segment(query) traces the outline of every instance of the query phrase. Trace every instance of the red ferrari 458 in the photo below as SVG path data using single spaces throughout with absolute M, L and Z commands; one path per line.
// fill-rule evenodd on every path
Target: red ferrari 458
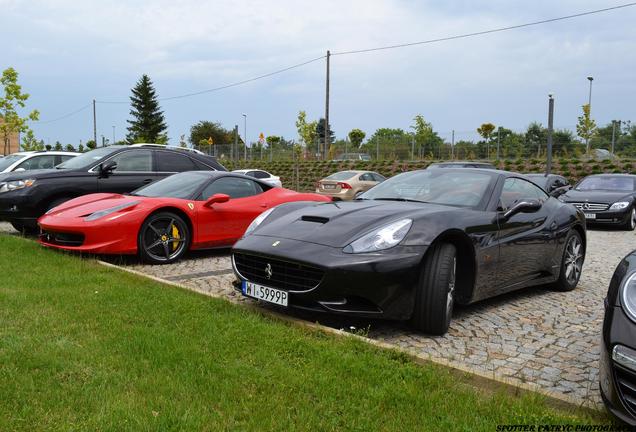
M 141 188 L 127 195 L 108 193 L 89 194 L 68 201 L 50 210 L 37 221 L 41 230 L 39 241 L 44 246 L 67 250 L 98 254 L 138 254 L 144 261 L 157 264 L 169 263 L 178 259 L 188 250 L 231 246 L 241 237 L 253 219 L 269 208 L 283 203 L 297 201 L 332 201 L 328 198 L 314 193 L 299 193 L 286 189 L 272 186 L 253 178 L 238 174 L 218 171 L 194 171 L 176 174 Z

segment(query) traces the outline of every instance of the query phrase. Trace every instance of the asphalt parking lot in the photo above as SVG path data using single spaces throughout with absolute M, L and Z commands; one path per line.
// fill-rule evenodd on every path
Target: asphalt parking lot
M 600 230 L 589 230 L 588 235 L 588 250 L 579 286 L 573 292 L 561 293 L 539 288 L 528 289 L 498 297 L 469 306 L 456 308 L 449 333 L 442 337 L 430 337 L 414 331 L 401 322 L 363 321 L 346 318 L 293 313 L 298 317 L 338 328 L 361 330 L 370 337 L 434 359 L 442 359 L 451 364 L 515 382 L 536 385 L 545 390 L 569 397 L 581 403 L 600 404 L 598 385 L 598 360 L 601 324 L 603 316 L 603 301 L 611 275 L 621 258 L 636 247 L 636 232 Z M 233 302 L 252 302 L 234 291 L 231 284 L 234 278 L 227 250 L 190 253 L 183 261 L 167 266 L 142 265 L 135 259 L 109 259 L 115 263 L 157 277 L 182 284 L 205 294 L 224 297 Z M 6 224 L 0 224 L 0 231 L 11 232 L 12 228 Z

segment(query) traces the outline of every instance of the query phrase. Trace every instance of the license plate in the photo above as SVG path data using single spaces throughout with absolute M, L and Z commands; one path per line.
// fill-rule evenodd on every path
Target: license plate
M 243 295 L 282 306 L 288 306 L 288 293 L 285 291 L 265 286 L 247 281 L 242 281 L 242 291 Z
M 584 213 L 585 218 L 588 219 L 596 219 L 596 214 L 592 213 Z
M 335 189 L 336 187 L 336 185 L 330 184 L 324 184 L 323 187 L 325 189 Z

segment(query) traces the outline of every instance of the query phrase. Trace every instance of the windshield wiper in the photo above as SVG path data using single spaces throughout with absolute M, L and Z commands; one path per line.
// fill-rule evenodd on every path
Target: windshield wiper
M 383 198 L 373 198 L 373 200 L 378 200 L 395 201 L 408 202 L 427 203 L 426 201 L 416 200 L 408 198 L 400 198 L 394 197 L 396 198 L 385 197 L 381 197 Z

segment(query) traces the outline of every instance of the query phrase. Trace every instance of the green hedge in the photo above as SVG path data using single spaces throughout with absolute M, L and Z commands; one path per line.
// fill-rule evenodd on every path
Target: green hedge
M 294 172 L 295 163 L 291 161 L 275 161 L 271 162 L 262 160 L 246 161 L 237 161 L 221 160 L 222 164 L 229 170 L 251 168 L 265 170 L 281 177 L 283 186 L 301 191 L 313 191 L 317 181 L 335 172 L 352 169 L 374 171 L 388 177 L 404 172 L 425 168 L 434 161 L 412 161 L 408 162 L 385 160 L 364 162 L 360 161 L 299 161 L 298 166 L 299 180 L 297 184 Z M 614 160 L 610 162 L 586 161 L 575 159 L 558 159 L 553 161 L 552 173 L 563 175 L 573 183 L 590 174 L 622 172 L 636 174 L 636 165 L 632 159 Z M 498 168 L 521 173 L 537 173 L 546 171 L 545 161 L 533 159 L 527 160 L 519 159 L 515 160 L 502 160 L 493 162 Z

